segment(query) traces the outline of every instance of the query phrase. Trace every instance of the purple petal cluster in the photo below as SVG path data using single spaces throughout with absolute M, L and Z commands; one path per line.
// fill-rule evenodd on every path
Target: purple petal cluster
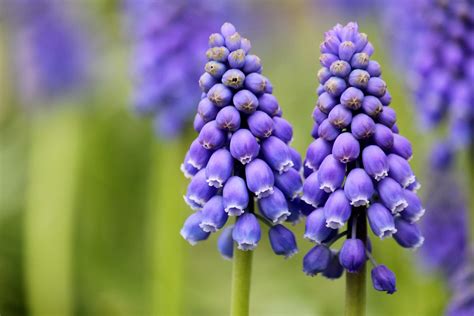
M 134 109 L 140 114 L 146 114 L 155 116 L 155 128 L 159 136 L 166 138 L 172 138 L 180 135 L 188 122 L 192 121 L 195 105 L 199 102 L 197 82 L 200 74 L 201 66 L 205 61 L 206 41 L 207 37 L 218 25 L 218 18 L 222 5 L 217 5 L 211 1 L 190 1 L 178 0 L 174 1 L 154 0 L 132 0 L 126 1 L 129 23 L 134 42 L 133 61 L 133 74 L 135 85 L 133 96 Z
M 335 268 L 328 263 L 336 260 L 319 260 L 317 269 L 310 268 L 316 260 L 313 256 L 331 253 L 339 258 L 339 264 L 350 273 L 359 271 L 366 261 L 368 251 L 363 240 L 357 238 L 356 223 L 360 222 L 361 216 L 367 217 L 371 229 L 375 235 L 381 239 L 393 236 L 396 242 L 406 248 L 418 248 L 424 241 L 416 223 L 425 212 L 415 192 L 419 185 L 408 162 L 412 155 L 411 143 L 398 133 L 395 111 L 390 107 L 391 97 L 386 85 L 381 76 L 380 64 L 370 58 L 375 50 L 365 34 L 359 32 L 357 23 L 349 23 L 345 26 L 337 25 L 325 34 L 325 39 L 320 48 L 321 52 L 320 61 L 318 99 L 313 115 L 315 126 L 313 133 L 315 139 L 308 148 L 305 161 L 305 178 L 302 200 L 314 209 L 307 217 L 305 237 L 318 245 L 307 254 L 311 258 L 304 261 L 304 271 L 311 275 Z M 385 266 L 376 266 L 372 274 L 375 289 L 391 293 L 395 292 L 395 277 Z M 339 251 L 321 251 L 343 235 L 349 236 Z M 349 228 L 347 232 L 338 233 L 347 223 Z
M 261 238 L 261 222 L 270 226 L 269 235 L 271 246 L 276 254 L 289 257 L 298 251 L 293 233 L 282 225 L 283 222 L 296 222 L 300 218 L 303 204 L 300 200 L 302 181 L 300 171 L 302 164 L 300 155 L 289 145 L 293 136 L 292 126 L 282 116 L 282 111 L 273 93 L 272 83 L 262 73 L 261 59 L 250 52 L 251 42 L 240 35 L 232 24 L 224 22 L 219 33 L 212 33 L 209 38 L 209 47 L 206 54 L 208 60 L 199 81 L 202 92 L 194 122 L 194 129 L 200 134 L 191 144 L 181 168 L 186 177 L 191 179 L 184 200 L 196 212 L 187 219 L 181 232 L 182 236 L 192 244 L 208 238 L 210 234 L 222 229 L 231 217 L 235 217 L 235 225 L 224 229 L 218 243 L 219 251 L 227 258 L 232 257 L 232 246 L 235 242 L 240 250 L 254 250 Z M 258 204 L 259 214 L 254 210 L 255 200 Z

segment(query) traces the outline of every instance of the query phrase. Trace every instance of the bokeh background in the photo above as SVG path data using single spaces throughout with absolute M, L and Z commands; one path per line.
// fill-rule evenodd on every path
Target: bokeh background
M 0 315 L 226 315 L 230 300 L 231 262 L 222 259 L 216 249 L 216 238 L 192 247 L 179 236 L 179 229 L 190 211 L 182 199 L 187 183 L 179 168 L 187 148 L 195 136 L 191 126 L 178 137 L 166 139 L 155 134 L 152 119 L 138 115 L 132 106 L 133 86 L 133 43 L 123 2 L 110 0 L 69 0 L 66 11 L 60 13 L 68 23 L 73 15 L 82 45 L 72 49 L 71 54 L 80 52 L 87 69 L 78 87 L 50 92 L 35 83 L 34 64 L 23 65 L 18 61 L 32 49 L 22 44 L 18 23 L 29 23 L 32 16 L 17 20 L 10 6 L 15 0 L 1 0 L 0 13 L 0 185 Z M 381 17 L 367 1 L 303 1 L 266 0 L 231 3 L 217 19 L 219 24 L 231 20 L 243 35 L 252 40 L 253 52 L 261 57 L 265 74 L 271 81 L 285 116 L 294 126 L 294 146 L 302 155 L 311 141 L 312 113 L 316 98 L 319 46 L 324 32 L 335 24 L 356 20 L 375 46 L 374 58 L 381 63 L 384 77 L 392 94 L 401 132 L 413 142 L 414 154 L 412 166 L 422 183 L 429 180 L 426 160 L 434 135 L 421 132 L 402 70 L 397 64 Z M 289 260 L 274 256 L 265 237 L 255 251 L 250 312 L 254 315 L 341 315 L 344 307 L 344 280 L 332 281 L 319 277 L 311 278 L 302 274 L 302 257 L 312 245 L 302 239 L 304 223 L 295 225 L 300 252 Z M 377 258 L 396 272 L 398 292 L 391 296 L 368 289 L 368 315 L 442 315 L 450 296 L 449 290 L 440 274 L 423 266 L 417 253 L 399 248 L 392 239 L 372 243 Z M 473 210 L 473 188 L 472 157 L 463 151 L 453 175 L 460 178 Z M 40 58 L 45 60 L 55 48 L 48 45 Z M 51 58 L 53 67 L 69 55 Z M 37 6 L 29 14 L 40 15 L 45 7 Z M 67 75 L 58 79 L 60 84 L 66 83 Z M 48 41 L 48 34 L 42 34 L 42 41 Z

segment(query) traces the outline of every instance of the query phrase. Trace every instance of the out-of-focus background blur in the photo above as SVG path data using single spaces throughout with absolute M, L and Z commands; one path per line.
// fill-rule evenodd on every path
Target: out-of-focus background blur
M 69 5 L 48 23 L 74 22 L 79 44 L 64 54 L 55 53 L 58 49 L 48 36 L 70 39 L 72 35 L 48 34 L 47 28 L 34 35 L 34 20 L 46 7 L 32 5 L 27 13 L 12 9 L 13 3 L 28 2 L 19 0 L 2 0 L 0 7 L 0 181 L 0 315 L 225 315 L 228 311 L 230 290 L 231 262 L 222 259 L 216 249 L 215 236 L 206 242 L 192 247 L 179 236 L 179 229 L 190 211 L 183 201 L 187 181 L 179 170 L 186 148 L 195 136 L 192 125 L 178 137 L 165 139 L 156 135 L 151 118 L 138 116 L 133 108 L 133 42 L 124 2 L 110 0 L 88 1 L 63 1 Z M 252 41 L 252 51 L 262 59 L 265 74 L 271 81 L 285 116 L 294 126 L 294 146 L 302 155 L 311 141 L 312 112 L 316 99 L 319 48 L 324 32 L 336 24 L 356 20 L 375 46 L 374 58 L 381 63 L 385 80 L 391 92 L 400 130 L 414 144 L 412 166 L 422 184 L 429 173 L 425 161 L 432 135 L 421 133 L 405 80 L 393 60 L 395 51 L 387 43 L 382 18 L 372 10 L 363 9 L 366 1 L 299 1 L 268 0 L 231 3 L 217 19 L 218 24 L 231 20 L 243 35 Z M 344 281 L 305 276 L 302 272 L 302 257 L 312 245 L 302 239 L 304 223 L 295 225 L 300 252 L 289 260 L 274 256 L 265 237 L 255 251 L 250 312 L 256 315 L 341 315 L 344 304 Z M 372 243 L 378 259 L 396 272 L 398 290 L 393 296 L 368 289 L 368 315 L 442 315 L 450 295 L 440 274 L 423 268 L 417 253 L 399 248 L 392 239 Z M 52 91 L 47 90 L 35 73 L 41 70 L 35 58 L 49 64 L 59 76 Z M 472 200 L 472 173 L 466 171 L 473 158 L 462 154 L 455 176 L 464 176 L 464 187 Z M 61 65 L 73 58 L 81 59 L 75 67 L 85 68 L 80 78 L 62 71 Z M 43 52 L 34 52 L 38 41 L 46 46 Z M 67 83 L 76 79 L 82 81 L 75 87 Z M 24 44 L 33 37 L 36 44 Z

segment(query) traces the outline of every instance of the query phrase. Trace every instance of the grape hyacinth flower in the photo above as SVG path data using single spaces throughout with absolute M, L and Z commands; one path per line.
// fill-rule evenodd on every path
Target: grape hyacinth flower
M 152 0 L 127 0 L 126 5 L 134 48 L 133 55 L 133 76 L 135 83 L 135 88 L 133 94 L 133 103 L 137 114 L 154 115 L 154 126 L 159 136 L 166 139 L 173 138 L 180 135 L 188 122 L 192 121 L 196 105 L 199 101 L 199 89 L 195 83 L 199 80 L 200 86 L 206 91 L 217 82 L 213 76 L 223 69 L 219 60 L 206 65 L 207 72 L 200 78 L 201 66 L 205 61 L 206 41 L 208 34 L 218 26 L 218 17 L 223 6 L 210 1 L 188 1 L 180 0 L 174 1 Z M 205 118 L 214 118 L 212 103 L 205 104 L 200 103 L 199 110 Z M 220 39 L 211 39 L 213 46 L 221 46 Z
M 271 227 L 269 234 L 271 245 L 276 254 L 288 257 L 297 252 L 295 239 L 292 233 L 281 225 L 284 221 L 295 221 L 300 217 L 301 211 L 299 200 L 302 190 L 302 178 L 296 167 L 303 165 L 300 158 L 289 145 L 292 138 L 292 127 L 281 115 L 281 111 L 277 100 L 272 94 L 273 89 L 269 80 L 262 75 L 262 66 L 259 57 L 250 53 L 250 42 L 239 34 L 231 23 L 224 23 L 221 28 L 221 32 L 210 34 L 207 55 L 208 61 L 201 79 L 211 75 L 213 85 L 205 86 L 201 84 L 203 95 L 198 107 L 198 117 L 204 124 L 195 130 L 200 134 L 191 145 L 181 168 L 186 176 L 191 179 L 185 198 L 188 205 L 199 214 L 200 221 L 191 221 L 195 226 L 185 225 L 181 233 L 186 240 L 192 243 L 208 238 L 207 233 L 213 233 L 223 228 L 229 217 L 235 217 L 236 221 L 231 234 L 226 233 L 226 237 L 219 242 L 219 248 L 226 258 L 231 256 L 228 239 L 231 235 L 239 250 L 254 250 L 261 238 L 260 221 Z M 253 206 L 255 199 L 258 203 L 260 214 L 256 213 Z M 196 234 L 195 230 L 202 230 L 204 234 Z M 189 218 L 197 218 L 194 214 Z
M 404 248 L 418 248 L 424 241 L 416 223 L 425 212 L 414 190 L 417 182 L 408 162 L 412 155 L 410 142 L 397 132 L 395 111 L 390 107 L 391 97 L 386 85 L 381 76 L 380 64 L 370 58 L 375 50 L 365 34 L 358 31 L 358 24 L 351 22 L 345 26 L 337 25 L 325 34 L 325 39 L 321 46 L 320 62 L 322 66 L 318 74 L 321 89 L 318 89 L 318 99 L 313 116 L 317 130 L 313 135 L 315 139 L 308 147 L 305 162 L 306 169 L 302 200 L 314 209 L 307 217 L 305 238 L 317 244 L 308 254 L 303 263 L 305 273 L 312 275 L 319 273 L 339 278 L 343 273 L 335 273 L 334 259 L 330 262 L 328 253 L 333 253 L 344 270 L 348 271 L 348 283 L 356 280 L 353 276 L 363 271 L 367 258 L 371 258 L 375 266 L 371 273 L 374 289 L 392 294 L 395 290 L 395 275 L 385 266 L 376 264 L 368 247 L 367 222 L 375 235 L 381 239 L 392 237 Z M 340 250 L 330 249 L 331 245 L 342 236 L 347 236 Z

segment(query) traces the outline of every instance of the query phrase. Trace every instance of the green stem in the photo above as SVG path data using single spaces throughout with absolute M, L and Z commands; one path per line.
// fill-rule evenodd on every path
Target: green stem
M 233 263 L 232 284 L 231 311 L 231 316 L 245 316 L 249 315 L 250 286 L 252 262 L 253 251 L 244 251 L 238 250 L 235 244 L 234 249 Z
M 364 316 L 366 312 L 366 266 L 365 264 L 358 273 L 346 273 L 346 295 L 345 316 Z M 356 237 L 362 240 L 366 245 L 367 233 L 367 225 L 366 221 L 365 208 L 362 207 L 358 208 L 353 208 L 352 212 L 353 216 L 351 217 L 349 231 L 351 231 L 353 225 L 356 225 Z M 351 238 L 350 233 L 347 238 Z

